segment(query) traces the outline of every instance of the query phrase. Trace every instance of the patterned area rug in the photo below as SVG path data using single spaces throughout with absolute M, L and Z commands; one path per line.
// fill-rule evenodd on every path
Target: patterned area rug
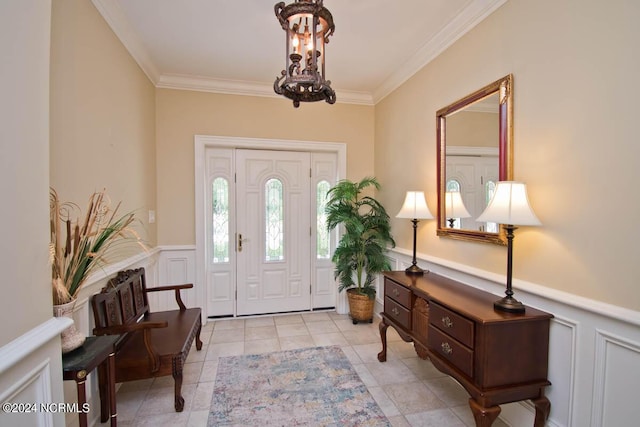
M 377 426 L 390 426 L 388 421 L 347 358 L 339 347 L 317 347 L 297 350 L 220 358 L 217 373 L 208 426 Z

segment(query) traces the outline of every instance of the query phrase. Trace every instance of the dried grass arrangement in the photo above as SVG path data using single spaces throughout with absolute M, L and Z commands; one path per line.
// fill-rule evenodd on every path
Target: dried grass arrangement
M 108 263 L 108 258 L 115 255 L 125 245 L 138 244 L 145 250 L 146 247 L 132 226 L 136 219 L 133 212 L 118 216 L 119 203 L 113 208 L 105 190 L 93 193 L 89 198 L 87 210 L 82 220 L 81 209 L 74 203 L 60 201 L 55 190 L 50 187 L 50 261 L 52 265 L 52 279 L 53 305 L 59 305 L 74 301 L 86 280 L 95 269 Z

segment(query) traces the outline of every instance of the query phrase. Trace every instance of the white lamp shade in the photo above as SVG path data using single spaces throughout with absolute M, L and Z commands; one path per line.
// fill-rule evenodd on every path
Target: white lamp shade
M 525 184 L 521 182 L 507 181 L 499 181 L 492 199 L 482 214 L 477 218 L 476 222 L 491 222 L 510 225 L 522 225 L 533 226 L 542 225 L 531 208 L 529 203 Z
M 445 216 L 448 218 L 467 218 L 472 216 L 467 210 L 464 205 L 460 192 L 445 192 Z
M 418 191 L 407 191 L 403 206 L 396 216 L 398 218 L 421 219 L 432 219 L 434 218 L 428 207 L 425 199 L 424 192 Z

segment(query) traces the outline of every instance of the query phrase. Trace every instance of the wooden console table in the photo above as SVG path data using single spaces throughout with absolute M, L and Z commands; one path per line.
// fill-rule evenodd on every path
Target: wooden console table
M 543 427 L 550 411 L 550 402 L 544 395 L 544 388 L 551 384 L 547 378 L 550 314 L 527 306 L 524 314 L 513 314 L 494 310 L 493 303 L 499 297 L 431 272 L 420 275 L 409 275 L 402 271 L 384 273 L 384 309 L 379 327 L 383 350 L 377 355 L 380 362 L 386 361 L 387 344 L 386 333 L 388 326 L 393 326 L 405 342 L 413 342 L 417 353 L 423 359 L 429 358 L 437 369 L 455 378 L 470 394 L 469 402 L 477 427 L 489 427 L 500 413 L 500 404 L 530 399 L 536 407 L 534 427 Z
M 116 335 L 107 336 L 88 336 L 82 346 L 62 356 L 63 374 L 63 380 L 75 380 L 77 387 L 79 414 L 79 426 L 87 427 L 87 413 L 84 409 L 86 398 L 85 382 L 87 375 L 98 366 L 100 370 L 100 380 L 108 383 L 108 392 L 106 396 L 100 395 L 101 405 L 101 422 L 105 422 L 109 413 L 111 427 L 116 427 L 117 423 L 115 392 L 115 365 L 114 361 L 115 343 L 120 337 Z

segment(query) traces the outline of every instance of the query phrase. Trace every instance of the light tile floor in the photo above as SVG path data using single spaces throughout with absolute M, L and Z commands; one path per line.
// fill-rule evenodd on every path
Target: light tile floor
M 184 412 L 176 413 L 173 408 L 173 380 L 171 376 L 120 384 L 117 393 L 118 425 L 123 426 L 206 426 L 211 402 L 219 357 L 235 355 L 260 353 L 316 346 L 336 345 L 340 346 L 393 426 L 458 427 L 475 426 L 468 404 L 468 394 L 457 382 L 435 369 L 431 363 L 417 357 L 412 344 L 404 343 L 392 327 L 387 329 L 388 343 L 387 363 L 379 363 L 376 356 L 381 349 L 377 318 L 373 324 L 355 324 L 345 315 L 339 315 L 334 312 L 307 313 L 249 318 L 210 320 L 202 329 L 203 348 L 199 352 L 192 348 L 185 367 L 182 392 L 185 400 Z M 497 419 L 494 427 L 506 427 L 505 423 Z

